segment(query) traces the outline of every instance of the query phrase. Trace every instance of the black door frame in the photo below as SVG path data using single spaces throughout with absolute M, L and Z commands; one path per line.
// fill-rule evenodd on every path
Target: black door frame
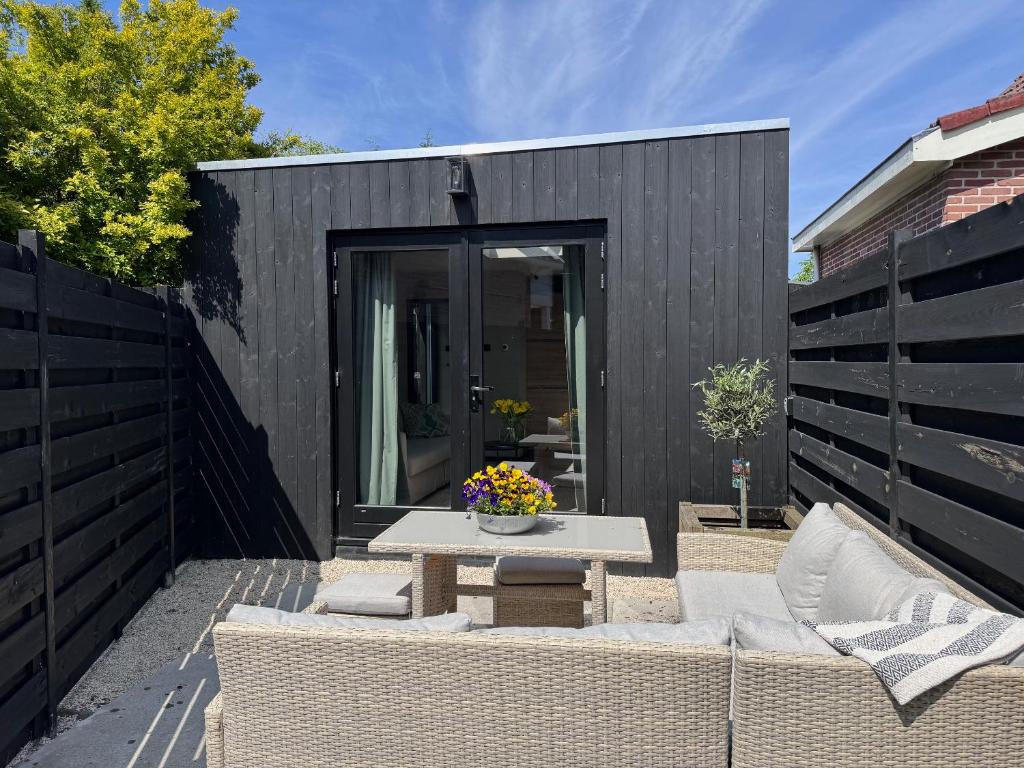
M 601 471 L 588 471 L 587 490 L 589 514 L 604 514 L 605 442 L 606 302 L 604 292 L 605 225 L 601 224 L 521 225 L 330 232 L 333 271 L 332 361 L 336 379 L 332 426 L 334 456 L 334 529 L 336 542 L 343 545 L 363 544 L 415 507 L 405 506 L 376 507 L 357 503 L 353 362 L 352 252 L 449 250 L 449 327 L 452 367 L 451 461 L 452 509 L 465 508 L 457 489 L 459 479 L 468 472 L 472 456 L 483 456 L 482 413 L 474 427 L 469 395 L 470 375 L 482 372 L 482 248 L 487 247 L 546 245 L 582 245 L 585 249 L 585 289 L 587 297 L 587 402 L 601 405 L 588 414 L 588 465 Z M 597 506 L 590 499 L 601 499 Z

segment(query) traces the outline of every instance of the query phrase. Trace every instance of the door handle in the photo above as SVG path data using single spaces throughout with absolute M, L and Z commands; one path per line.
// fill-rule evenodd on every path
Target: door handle
M 473 413 L 478 413 L 483 403 L 482 393 L 486 392 L 493 391 L 493 386 L 480 384 L 480 374 L 474 374 L 470 376 L 470 384 L 469 389 L 471 394 L 470 401 L 470 411 Z

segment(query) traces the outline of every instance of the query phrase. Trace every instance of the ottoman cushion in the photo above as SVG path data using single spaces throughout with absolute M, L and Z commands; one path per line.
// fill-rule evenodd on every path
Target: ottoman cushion
M 581 584 L 585 582 L 586 572 L 581 560 L 569 558 L 535 557 L 519 556 L 506 556 L 498 558 L 496 565 L 496 574 L 499 581 L 506 585 L 556 584 Z
M 315 596 L 315 600 L 327 602 L 329 612 L 365 615 L 402 616 L 409 614 L 411 609 L 411 598 L 412 576 L 404 574 L 352 573 L 345 576 L 338 582 L 328 585 L 322 585 Z

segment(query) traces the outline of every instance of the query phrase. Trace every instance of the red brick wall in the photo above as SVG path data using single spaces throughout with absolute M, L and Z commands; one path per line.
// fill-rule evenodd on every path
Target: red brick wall
M 919 234 L 958 220 L 998 203 L 1024 193 L 1024 138 L 958 160 L 947 170 L 917 188 L 855 229 L 821 248 L 819 259 L 819 276 L 828 276 L 885 247 L 889 232 L 902 228 L 908 228 Z

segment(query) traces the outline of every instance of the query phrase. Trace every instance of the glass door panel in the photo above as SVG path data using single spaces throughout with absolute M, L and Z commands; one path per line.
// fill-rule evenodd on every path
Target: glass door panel
M 449 251 L 442 249 L 415 251 L 352 251 L 351 265 L 354 439 L 357 469 L 355 504 L 370 506 L 451 508 L 451 429 L 452 399 L 451 324 L 449 294 Z
M 510 463 L 551 484 L 558 512 L 588 512 L 587 475 L 588 380 L 585 251 L 584 245 L 557 245 L 482 247 L 481 257 L 482 380 L 486 389 L 483 399 L 483 464 Z

